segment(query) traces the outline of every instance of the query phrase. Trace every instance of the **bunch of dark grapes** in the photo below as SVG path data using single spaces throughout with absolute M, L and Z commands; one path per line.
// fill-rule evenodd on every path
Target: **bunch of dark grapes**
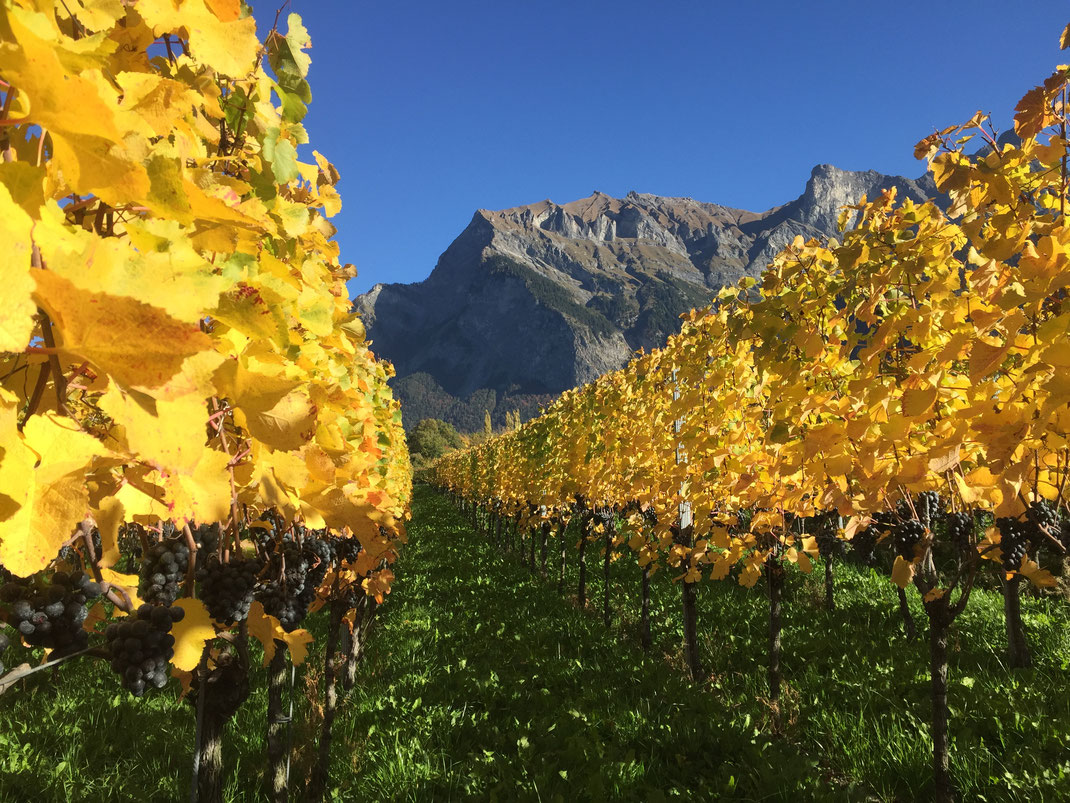
M 184 582 L 189 567 L 190 549 L 183 538 L 167 538 L 150 547 L 143 559 L 139 584 L 139 596 L 147 602 L 170 607 L 178 597 L 180 586 Z
M 327 569 L 328 563 L 320 558 L 313 550 L 304 548 L 288 536 L 281 543 L 275 542 L 269 555 L 268 573 L 272 580 L 261 585 L 256 593 L 256 598 L 260 600 L 267 613 L 278 618 L 284 629 L 289 632 L 296 628 L 304 618 Z M 310 542 L 320 539 L 306 539 Z
M 200 564 L 197 573 L 200 596 L 212 618 L 218 622 L 229 625 L 245 620 L 248 615 L 259 573 L 263 564 L 259 559 L 233 559 L 228 563 L 221 563 L 215 555 L 211 554 L 205 562 Z
M 118 538 L 118 542 L 120 553 L 125 556 L 128 556 L 136 560 L 142 556 L 142 543 L 135 524 L 123 524 L 120 528 Z
M 191 529 L 194 540 L 198 548 L 198 552 L 207 554 L 217 552 L 220 536 L 221 527 L 218 523 L 211 524 L 201 524 Z
M 267 548 L 270 542 L 274 540 L 276 534 L 280 533 L 285 529 L 283 520 L 274 509 L 270 509 L 261 513 L 253 523 L 253 528 L 258 534 L 258 540 L 262 549 Z
M 60 561 L 66 563 L 68 567 L 86 568 L 81 550 L 85 548 L 80 537 L 71 543 L 61 547 L 58 554 Z M 95 555 L 99 556 L 102 551 L 102 541 L 100 533 L 97 528 L 93 528 L 91 532 L 91 539 L 93 546 Z
M 906 519 L 897 523 L 892 529 L 893 544 L 897 554 L 906 560 L 913 561 L 915 554 L 915 547 L 927 532 L 926 526 L 919 519 Z
M 359 539 L 355 537 L 347 537 L 335 539 L 335 551 L 340 562 L 345 563 L 352 563 L 356 562 L 362 549 Z
M 6 650 L 10 644 L 10 640 L 6 633 L 0 631 L 0 659 Z M 4 674 L 5 668 L 3 662 L 0 660 L 0 675 Z
M 1002 517 L 995 520 L 1001 536 L 1000 547 L 1005 571 L 1012 572 L 1018 571 L 1028 551 L 1032 527 L 1027 523 L 1013 517 Z
M 961 555 L 968 555 L 973 548 L 971 542 L 973 531 L 973 518 L 970 512 L 966 511 L 944 514 L 947 534 L 951 542 Z
M 325 540 L 312 536 L 306 536 L 304 540 L 304 546 L 306 553 L 311 555 L 313 560 L 307 575 L 304 588 L 301 593 L 301 601 L 306 611 L 315 599 L 318 588 L 324 579 L 333 559 L 333 551 L 330 544 Z
M 873 567 L 878 565 L 876 546 L 883 532 L 889 529 L 897 520 L 896 515 L 885 511 L 881 511 L 871 515 L 872 520 L 869 526 L 864 529 L 856 531 L 849 542 L 851 549 L 850 556 L 853 561 L 865 566 Z
M 322 579 L 334 558 L 334 549 L 331 542 L 328 538 L 326 531 L 314 530 L 308 530 L 303 540 L 303 546 L 306 551 L 310 551 L 319 560 L 323 570 L 317 581 L 317 585 Z
M 263 605 L 266 613 L 277 618 L 285 631 L 290 632 L 299 626 L 307 613 L 308 606 L 303 603 L 300 592 L 296 593 L 279 580 L 274 580 L 261 586 L 256 595 Z
M 1032 504 L 1027 511 L 1027 517 L 1030 523 L 1036 528 L 1037 532 L 1033 540 L 1039 544 L 1044 540 L 1045 535 L 1058 539 L 1062 533 L 1062 528 L 1058 510 L 1049 500 L 1040 500 Z
M 8 621 L 24 638 L 29 645 L 55 649 L 57 657 L 83 649 L 88 645 L 88 635 L 82 627 L 88 615 L 86 605 L 88 600 L 101 594 L 101 586 L 80 571 L 70 574 L 56 571 L 48 584 L 40 579 L 25 581 L 11 581 L 0 588 L 0 598 L 9 605 Z
M 148 687 L 161 688 L 167 684 L 168 664 L 174 653 L 175 638 L 170 632 L 173 623 L 181 621 L 185 613 L 182 608 L 147 603 L 140 606 L 136 613 L 123 621 L 109 625 L 105 632 L 112 668 L 120 677 L 122 685 L 137 697 L 142 696 Z

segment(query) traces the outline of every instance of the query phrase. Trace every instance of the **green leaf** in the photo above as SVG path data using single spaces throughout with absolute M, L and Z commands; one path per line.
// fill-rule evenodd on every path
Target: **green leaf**
M 312 45 L 307 29 L 303 26 L 301 18 L 297 13 L 291 13 L 287 19 L 287 32 L 284 37 L 276 32 L 272 34 L 267 43 L 269 62 L 274 72 L 278 75 L 285 73 L 293 73 L 304 79 L 307 75 L 311 60 L 303 51 Z
M 295 146 L 288 140 L 280 138 L 280 129 L 272 127 L 267 131 L 263 144 L 263 156 L 271 164 L 274 177 L 279 184 L 286 184 L 298 177 L 297 156 Z

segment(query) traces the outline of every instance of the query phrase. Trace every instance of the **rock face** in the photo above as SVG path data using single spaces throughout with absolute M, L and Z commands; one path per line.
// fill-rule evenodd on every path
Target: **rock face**
M 798 199 L 760 214 L 684 198 L 671 198 L 631 192 L 622 200 L 599 193 L 561 206 L 550 201 L 494 212 L 481 210 L 443 254 L 427 280 L 413 284 L 380 284 L 355 300 L 376 352 L 394 363 L 399 378 L 394 381 L 409 426 L 426 417 L 446 418 L 464 431 L 483 426 L 483 409 L 489 409 L 497 425 L 508 410 L 519 409 L 524 417 L 535 413 L 536 402 L 622 366 L 636 349 L 657 347 L 679 326 L 678 314 L 707 303 L 719 289 L 746 275 L 757 276 L 774 255 L 799 234 L 805 237 L 834 235 L 840 207 L 895 185 L 900 196 L 921 200 L 937 194 L 928 177 L 916 180 L 818 165 Z

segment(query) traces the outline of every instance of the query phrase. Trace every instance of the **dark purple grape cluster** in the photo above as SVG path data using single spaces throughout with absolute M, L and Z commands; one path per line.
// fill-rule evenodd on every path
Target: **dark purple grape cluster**
M 1038 544 L 1045 540 L 1045 535 L 1059 540 L 1062 534 L 1062 525 L 1058 510 L 1049 500 L 1040 500 L 1032 504 L 1027 511 L 1027 519 L 1037 530 L 1036 536 L 1033 540 Z
M 173 623 L 180 621 L 186 612 L 180 607 L 146 604 L 140 606 L 136 612 L 122 621 L 109 625 L 105 632 L 108 650 L 111 657 L 111 667 L 120 677 L 122 685 L 136 697 L 142 696 L 148 688 L 164 688 L 168 678 L 168 664 L 174 653 L 174 636 L 170 633 Z
M 10 640 L 6 633 L 0 631 L 0 657 L 1 659 L 3 654 L 10 645 Z M 0 660 L 0 675 L 4 674 L 5 668 L 3 662 Z
M 278 580 L 274 580 L 261 586 L 256 595 L 263 605 L 265 610 L 268 614 L 277 618 L 285 631 L 290 632 L 297 628 L 306 616 L 311 600 L 306 600 L 303 584 L 295 594 L 292 588 Z
M 886 511 L 879 511 L 871 515 L 871 522 L 869 526 L 856 532 L 850 541 L 852 559 L 863 565 L 870 566 L 876 566 L 878 562 L 876 550 L 877 543 L 883 533 L 891 529 L 898 520 L 896 514 Z
M 995 520 L 1001 536 L 1000 547 L 1002 555 L 1004 569 L 1009 572 L 1015 572 L 1019 570 L 1029 548 L 1033 528 L 1031 523 L 1024 522 L 1014 517 L 1002 517 Z
M 212 524 L 202 524 L 192 528 L 192 535 L 197 546 L 199 554 L 205 554 L 216 553 L 218 548 L 221 530 L 220 526 L 217 522 Z
M 954 547 L 963 555 L 969 554 L 974 549 L 971 541 L 974 527 L 972 515 L 967 511 L 946 513 L 945 522 L 947 535 Z
M 331 552 L 328 544 L 317 537 L 306 536 L 302 545 L 287 535 L 281 542 L 269 542 L 269 552 L 268 577 L 273 578 L 260 586 L 255 597 L 261 601 L 267 613 L 278 618 L 284 629 L 288 632 L 296 628 L 305 617 L 330 564 Z
M 73 542 L 65 545 L 60 548 L 58 555 L 60 561 L 71 567 L 86 569 L 86 562 L 84 558 L 82 550 L 84 546 L 80 537 Z M 93 528 L 90 534 L 90 538 L 93 545 L 94 554 L 100 556 L 102 549 L 102 542 L 100 533 L 97 528 Z
M 316 581 L 317 587 L 335 557 L 333 544 L 327 538 L 325 532 L 317 531 L 307 531 L 303 539 L 302 544 L 305 550 L 312 553 L 317 561 L 316 568 L 322 567 L 322 571 Z
M 139 584 L 139 596 L 147 602 L 170 607 L 180 595 L 180 586 L 184 583 L 189 566 L 190 550 L 184 539 L 172 537 L 164 539 L 150 547 L 142 562 Z
M 359 539 L 355 537 L 348 537 L 335 540 L 334 545 L 335 551 L 340 562 L 345 563 L 352 563 L 356 562 L 362 549 Z
M 909 519 L 898 522 L 892 529 L 893 545 L 898 555 L 909 561 L 913 561 L 915 557 L 915 547 L 925 535 L 927 531 L 926 525 L 918 519 Z
M 824 557 L 841 557 L 845 551 L 845 542 L 837 536 L 839 521 L 839 517 L 836 511 L 820 513 L 811 519 L 809 530 L 815 537 L 820 554 Z
M 88 635 L 82 626 L 87 617 L 87 600 L 101 595 L 101 587 L 80 570 L 73 573 L 55 572 L 48 582 L 39 577 L 26 580 L 13 580 L 0 588 L 0 600 L 8 604 L 7 620 L 23 637 L 28 645 L 55 649 L 57 657 L 83 649 L 88 645 Z
M 222 624 L 230 625 L 245 620 L 248 615 L 259 573 L 264 565 L 259 559 L 249 558 L 233 559 L 227 563 L 221 563 L 214 554 L 210 554 L 206 561 L 200 564 L 197 573 L 200 597 L 212 618 Z

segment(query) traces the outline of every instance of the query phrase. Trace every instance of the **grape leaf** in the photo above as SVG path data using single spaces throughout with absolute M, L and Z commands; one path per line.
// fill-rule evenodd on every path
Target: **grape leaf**
M 210 615 L 201 600 L 184 597 L 175 601 L 174 605 L 183 609 L 185 613 L 183 619 L 172 626 L 172 633 L 175 640 L 172 664 L 177 670 L 190 672 L 194 670 L 200 662 L 207 642 L 215 638 L 216 633 Z
M 201 459 L 205 450 L 205 433 L 208 415 L 206 399 L 196 395 L 184 396 L 172 401 L 159 400 L 132 390 L 125 391 L 113 386 L 100 397 L 98 405 L 122 430 L 115 434 L 126 446 L 133 458 L 169 473 L 191 474 Z
M 88 512 L 88 491 L 86 487 L 86 469 L 93 457 L 106 455 L 107 451 L 98 440 L 80 430 L 75 421 L 49 413 L 31 416 L 20 435 L 11 427 L 0 433 L 0 446 L 4 451 L 0 469 L 0 489 L 16 506 L 13 510 L 10 502 L 3 504 L 0 514 L 6 516 L 0 523 L 0 564 L 19 576 L 28 576 L 46 567 Z
M 285 642 L 290 652 L 293 665 L 301 665 L 307 656 L 308 644 L 314 640 L 310 632 L 304 629 L 297 629 L 291 632 L 285 631 L 276 617 L 266 613 L 261 602 L 255 599 L 250 606 L 248 618 L 248 633 L 261 642 L 264 652 L 263 666 L 267 666 L 274 657 L 277 648 L 276 641 Z
M 0 239 L 4 244 L 5 254 L 0 263 L 0 280 L 4 289 L 4 302 L 0 309 L 0 351 L 20 352 L 28 345 L 33 331 L 36 308 L 31 295 L 35 286 L 30 274 L 32 219 L 13 200 L 5 185 L 0 182 Z
M 176 320 L 161 309 L 128 298 L 80 290 L 69 281 L 49 271 L 33 269 L 31 273 L 36 283 L 36 298 L 59 327 L 62 334 L 61 350 L 86 359 L 124 385 L 152 388 L 162 384 L 179 372 L 186 357 L 211 347 L 211 340 L 196 327 Z

